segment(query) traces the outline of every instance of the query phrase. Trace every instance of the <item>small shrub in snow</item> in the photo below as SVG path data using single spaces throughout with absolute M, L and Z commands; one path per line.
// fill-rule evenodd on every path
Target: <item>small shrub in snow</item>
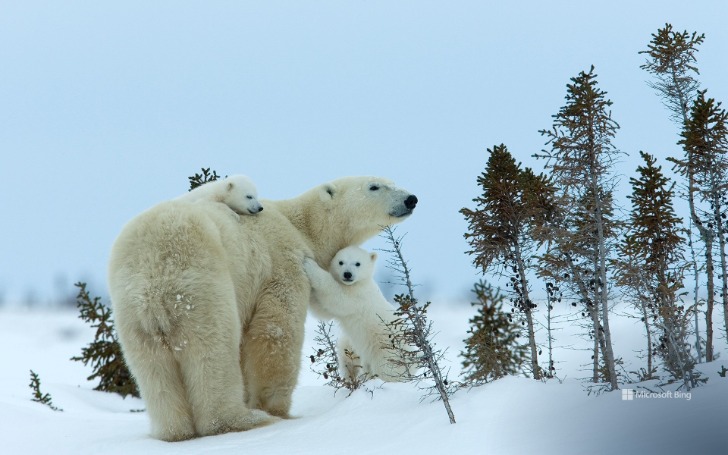
M 57 407 L 52 404 L 52 399 L 49 393 L 42 393 L 40 389 L 40 380 L 38 375 L 32 370 L 30 370 L 30 375 L 31 381 L 29 385 L 33 392 L 33 396 L 32 401 L 38 402 L 47 406 L 54 411 L 64 411 Z
M 356 390 L 362 387 L 365 382 L 371 378 L 368 374 L 363 373 L 353 378 L 341 371 L 341 366 L 337 356 L 336 341 L 332 333 L 333 322 L 329 322 L 319 321 L 316 331 L 315 342 L 318 347 L 314 349 L 314 354 L 310 355 L 311 365 L 311 370 L 327 381 L 326 384 L 333 387 L 337 390 L 344 388 L 348 390 L 350 395 Z M 359 358 L 352 352 L 346 349 L 344 353 L 355 366 Z

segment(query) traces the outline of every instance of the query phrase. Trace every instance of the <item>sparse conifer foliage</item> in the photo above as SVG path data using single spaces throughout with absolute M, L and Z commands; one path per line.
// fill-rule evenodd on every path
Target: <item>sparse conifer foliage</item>
M 210 168 L 201 168 L 202 173 L 196 173 L 192 176 L 188 177 L 189 182 L 190 186 L 189 191 L 190 191 L 208 182 L 214 181 L 220 178 L 220 177 L 215 170 L 210 171 Z
M 33 396 L 32 401 L 38 402 L 47 406 L 54 411 L 63 411 L 63 410 L 53 405 L 51 397 L 49 393 L 43 393 L 40 389 L 40 379 L 37 373 L 30 369 L 30 382 L 29 386 L 33 392 Z
M 130 395 L 139 398 L 139 391 L 124 361 L 120 346 L 114 329 L 111 309 L 102 303 L 100 297 L 91 298 L 86 288 L 86 283 L 79 282 L 74 285 L 80 290 L 77 297 L 77 305 L 80 312 L 79 317 L 96 330 L 94 341 L 82 349 L 82 356 L 74 356 L 70 360 L 81 361 L 85 365 L 91 366 L 93 370 L 92 374 L 87 378 L 89 381 L 98 380 L 98 385 L 93 389 L 101 391 L 118 393 L 123 397 Z
M 639 52 L 648 56 L 647 60 L 640 68 L 655 76 L 656 81 L 648 84 L 661 95 L 665 105 L 671 113 L 673 120 L 682 126 L 686 121 L 690 103 L 695 96 L 700 85 L 695 76 L 699 75 L 696 54 L 705 38 L 704 34 L 674 31 L 671 24 L 666 24 L 664 28 L 659 29 L 656 33 L 652 34 L 652 39 L 648 45 L 648 50 Z
M 407 379 L 419 384 L 426 380 L 434 382 L 431 386 L 422 387 L 425 392 L 425 396 L 433 395 L 443 402 L 451 424 L 455 424 L 455 418 L 448 397 L 455 391 L 455 387 L 448 381 L 447 375 L 441 368 L 440 363 L 444 354 L 441 350 L 437 349 L 433 341 L 432 322 L 427 319 L 427 309 L 431 302 L 420 305 L 414 296 L 414 291 L 408 264 L 404 257 L 401 246 L 402 238 L 395 235 L 396 228 L 385 227 L 383 235 L 389 242 L 392 250 L 387 250 L 392 256 L 388 264 L 401 279 L 403 284 L 407 289 L 407 293 L 397 295 L 394 299 L 399 308 L 395 312 L 396 319 L 389 324 L 390 332 L 391 347 L 402 361 L 407 373 Z
M 344 371 L 337 354 L 336 340 L 332 332 L 333 322 L 329 322 L 319 321 L 316 331 L 316 335 L 314 339 L 316 346 L 314 353 L 310 355 L 311 366 L 311 370 L 327 381 L 326 384 L 338 390 L 343 388 L 349 390 L 349 395 L 358 389 L 362 387 L 367 380 L 371 379 L 367 373 L 360 373 L 355 377 Z M 343 355 L 347 356 L 348 360 L 354 365 L 358 365 L 359 357 L 354 353 L 346 349 Z
M 463 375 L 466 383 L 483 383 L 492 381 L 507 375 L 518 374 L 522 369 L 522 365 L 527 357 L 527 346 L 519 342 L 520 328 L 514 322 L 510 313 L 503 312 L 502 303 L 505 299 L 498 289 L 483 281 L 479 281 L 474 285 L 473 292 L 477 300 L 471 304 L 477 308 L 477 314 L 470 319 L 469 337 L 465 339 L 465 350 L 460 354 L 463 358 Z

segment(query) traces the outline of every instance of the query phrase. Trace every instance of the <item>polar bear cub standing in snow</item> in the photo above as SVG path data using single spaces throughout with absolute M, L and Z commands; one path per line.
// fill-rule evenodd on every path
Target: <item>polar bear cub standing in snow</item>
M 203 184 L 176 199 L 194 202 L 203 200 L 207 201 L 224 203 L 234 211 L 241 215 L 255 215 L 264 209 L 258 200 L 257 194 L 257 190 L 251 179 L 244 175 L 235 175 L 212 181 Z
M 305 260 L 304 266 L 312 286 L 311 311 L 321 319 L 335 319 L 340 323 L 342 331 L 337 348 L 339 364 L 344 366 L 349 378 L 357 378 L 362 372 L 371 375 L 376 375 L 384 381 L 403 381 L 406 369 L 393 348 L 390 339 L 391 330 L 386 325 L 396 319 L 392 305 L 385 299 L 373 278 L 374 265 L 378 254 L 354 246 L 349 246 L 339 251 L 333 258 L 328 272 L 319 267 L 316 262 L 309 258 Z M 345 355 L 345 350 L 351 351 L 360 358 L 356 361 Z

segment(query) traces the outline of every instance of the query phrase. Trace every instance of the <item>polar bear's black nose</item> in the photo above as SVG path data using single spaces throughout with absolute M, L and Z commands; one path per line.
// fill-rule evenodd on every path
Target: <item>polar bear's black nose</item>
M 343 276 L 346 281 L 351 280 L 352 276 L 352 273 L 347 271 L 348 272 L 344 272 Z
M 410 195 L 405 199 L 404 203 L 407 208 L 411 210 L 415 208 L 418 201 L 418 198 L 414 195 Z

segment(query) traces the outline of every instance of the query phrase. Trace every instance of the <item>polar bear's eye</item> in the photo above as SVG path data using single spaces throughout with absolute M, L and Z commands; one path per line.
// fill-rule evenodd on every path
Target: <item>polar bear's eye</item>
M 252 200 L 253 198 L 253 196 L 249 195 L 248 195 L 245 197 L 249 200 Z
M 360 263 L 358 262 L 354 265 L 357 267 L 361 266 L 360 265 Z
M 343 261 L 339 261 L 339 265 L 342 266 L 344 265 Z
M 376 191 L 380 189 L 380 186 L 375 184 L 371 184 L 369 188 L 370 191 Z

